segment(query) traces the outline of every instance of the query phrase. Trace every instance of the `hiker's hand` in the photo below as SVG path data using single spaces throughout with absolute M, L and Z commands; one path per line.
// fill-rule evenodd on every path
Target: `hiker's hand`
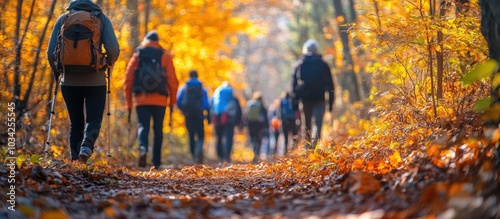
M 55 79 L 57 80 L 61 74 L 60 73 L 59 71 L 53 70 L 52 72 Z
M 296 111 L 295 112 L 295 118 L 300 120 L 301 116 L 300 111 L 298 110 Z
M 108 69 L 113 69 L 114 65 L 110 63 L 108 63 L 107 66 Z

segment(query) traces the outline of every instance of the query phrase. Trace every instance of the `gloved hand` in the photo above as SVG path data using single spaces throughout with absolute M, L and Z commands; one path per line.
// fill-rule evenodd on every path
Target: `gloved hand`
M 169 106 L 170 114 L 170 116 L 168 124 L 171 128 L 173 124 L 172 114 L 173 116 L 173 106 Z
M 300 119 L 301 118 L 301 114 L 299 110 L 296 110 L 295 113 L 295 117 L 296 119 Z
M 128 123 L 132 122 L 131 121 L 131 119 L 132 109 L 130 109 L 132 108 L 128 109 L 128 113 L 127 118 Z

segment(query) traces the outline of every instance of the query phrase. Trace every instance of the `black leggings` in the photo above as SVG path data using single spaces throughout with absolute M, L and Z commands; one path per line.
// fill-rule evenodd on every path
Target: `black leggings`
M 106 100 L 106 86 L 61 86 L 62 94 L 66 104 L 70 120 L 70 130 L 69 139 L 71 151 L 71 156 L 72 160 L 77 160 L 81 145 L 89 148 L 93 151 L 95 142 L 99 136 Z

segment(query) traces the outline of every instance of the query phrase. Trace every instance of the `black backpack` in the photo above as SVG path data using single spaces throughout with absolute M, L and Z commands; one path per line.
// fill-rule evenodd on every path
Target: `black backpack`
M 202 116 L 203 114 L 202 100 L 203 92 L 201 85 L 191 85 L 187 84 L 186 87 L 185 91 L 185 95 L 181 103 L 182 107 L 181 109 L 186 116 Z
M 164 52 L 162 49 L 150 47 L 146 47 L 142 48 L 136 48 L 139 58 L 139 65 L 135 72 L 134 82 L 133 84 L 132 91 L 134 94 L 143 93 L 158 93 L 165 96 L 169 96 L 166 87 L 167 80 L 165 74 L 165 69 L 161 65 L 161 59 Z

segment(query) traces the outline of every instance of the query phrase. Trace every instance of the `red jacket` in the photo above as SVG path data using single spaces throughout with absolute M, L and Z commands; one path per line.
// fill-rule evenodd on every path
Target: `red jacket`
M 139 62 L 139 57 L 137 53 L 134 53 L 128 63 L 126 70 L 126 75 L 124 83 L 124 90 L 126 102 L 127 109 L 132 109 L 133 106 L 148 105 L 164 106 L 168 106 L 173 107 L 176 102 L 176 95 L 178 88 L 179 83 L 176 75 L 175 70 L 172 59 L 172 55 L 166 50 L 163 54 L 161 61 L 161 65 L 165 68 L 166 72 L 167 85 L 168 97 L 165 96 L 158 93 L 142 93 L 133 95 L 132 90 L 134 78 L 134 71 L 138 68 Z M 152 47 L 159 48 L 163 49 L 159 43 L 155 41 L 150 41 L 143 47 Z M 134 105 L 132 105 L 132 99 L 134 99 Z

